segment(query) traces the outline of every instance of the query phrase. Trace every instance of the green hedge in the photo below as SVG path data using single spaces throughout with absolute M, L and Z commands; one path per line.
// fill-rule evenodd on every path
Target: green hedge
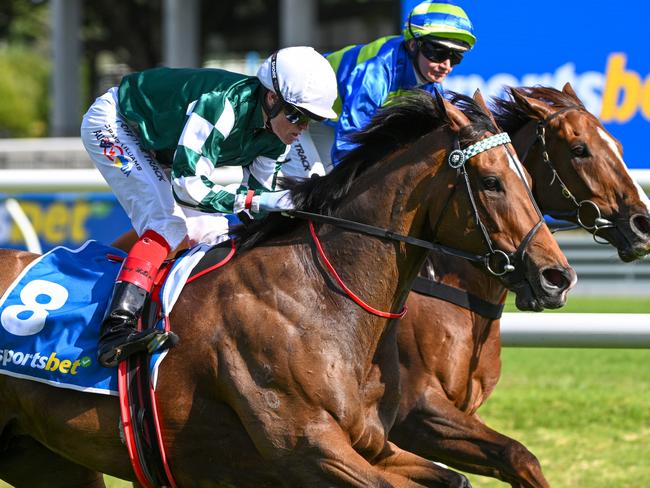
M 0 137 L 39 137 L 47 135 L 48 129 L 48 120 L 49 76 L 50 68 L 48 59 L 37 53 L 23 48 L 8 47 L 0 50 Z

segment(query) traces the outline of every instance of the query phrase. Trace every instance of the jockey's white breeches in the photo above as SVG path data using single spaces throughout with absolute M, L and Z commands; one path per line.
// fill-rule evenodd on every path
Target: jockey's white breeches
M 93 162 L 109 185 L 128 216 L 139 237 L 147 230 L 153 230 L 162 236 L 173 250 L 188 236 L 190 244 L 201 243 L 213 244 L 227 239 L 228 227 L 228 220 L 222 214 L 207 214 L 178 205 L 173 197 L 169 175 L 169 170 L 161 167 L 151 153 L 143 149 L 136 134 L 119 114 L 117 108 L 117 88 L 112 88 L 104 95 L 96 99 L 83 118 L 81 128 L 81 139 Z

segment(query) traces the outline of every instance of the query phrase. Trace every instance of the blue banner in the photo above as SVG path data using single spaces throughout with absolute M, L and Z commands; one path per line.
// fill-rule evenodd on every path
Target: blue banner
M 104 192 L 84 193 L 47 193 L 12 195 L 17 201 L 36 232 L 44 252 L 48 251 L 58 246 L 77 248 L 91 238 L 108 245 L 131 228 L 130 221 L 112 193 Z M 0 200 L 0 248 L 8 248 L 25 249 L 25 239 L 20 229 Z
M 590 112 L 599 117 L 603 124 L 624 145 L 626 162 L 629 168 L 650 169 L 650 160 L 645 153 L 644 141 L 650 131 L 650 57 L 647 53 L 647 41 L 644 33 L 643 20 L 650 18 L 650 2 L 628 2 L 610 3 L 586 1 L 547 0 L 543 2 L 524 2 L 516 0 L 493 1 L 489 3 L 460 0 L 457 4 L 464 8 L 474 25 L 477 42 L 474 48 L 454 70 L 444 84 L 445 88 L 470 95 L 478 88 L 487 96 L 499 96 L 504 85 L 515 86 L 545 85 L 560 88 L 569 81 Z M 402 16 L 405 21 L 409 11 L 418 1 L 402 0 Z

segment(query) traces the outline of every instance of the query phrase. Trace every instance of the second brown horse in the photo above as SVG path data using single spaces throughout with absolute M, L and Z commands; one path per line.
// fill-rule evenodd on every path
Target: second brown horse
M 391 439 L 403 448 L 462 470 L 500 479 L 515 487 L 544 488 L 549 486 L 538 461 L 521 443 L 495 431 L 483 423 L 476 412 L 497 385 L 500 373 L 500 336 L 499 321 L 445 300 L 412 292 L 408 300 L 409 313 L 400 323 L 398 330 L 402 386 L 402 397 L 396 424 L 390 434 Z M 650 203 L 625 167 L 621 146 L 584 107 L 569 84 L 561 91 L 550 88 L 512 89 L 510 98 L 496 100 L 497 121 L 512 137 L 514 144 L 533 180 L 535 198 L 544 212 L 575 222 L 579 220 L 588 230 L 616 247 L 622 260 L 627 261 L 639 258 L 650 251 Z M 479 301 L 496 310 L 505 300 L 506 290 L 499 281 L 480 272 L 466 261 L 432 253 L 420 276 L 462 291 L 470 300 Z

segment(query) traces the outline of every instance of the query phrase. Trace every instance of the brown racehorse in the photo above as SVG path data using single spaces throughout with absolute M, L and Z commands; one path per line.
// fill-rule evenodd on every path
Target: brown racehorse
M 462 470 L 498 478 L 518 487 L 548 487 L 538 461 L 522 444 L 487 427 L 475 413 L 495 388 L 500 372 L 500 345 L 499 322 L 449 302 L 412 292 L 408 300 L 409 313 L 399 324 L 398 337 L 402 370 L 403 395 L 396 425 L 391 432 L 391 439 L 403 448 Z M 627 261 L 641 257 L 650 251 L 650 213 L 648 202 L 625 168 L 620 144 L 608 134 L 597 119 L 585 109 L 568 83 L 562 92 L 549 88 L 511 89 L 512 97 L 496 100 L 497 122 L 508 131 L 533 180 L 535 198 L 544 212 L 578 223 L 578 217 L 582 225 L 617 248 L 621 259 Z M 504 302 L 506 291 L 502 284 L 461 260 L 432 253 L 423 270 L 423 276 L 462 290 L 490 304 L 498 304 Z
M 278 487 L 379 487 L 470 486 L 465 477 L 403 450 L 386 440 L 400 401 L 395 322 L 359 307 L 332 277 L 306 222 L 275 215 L 243 232 L 239 239 L 242 250 L 227 267 L 190 283 L 181 294 L 170 319 L 182 342 L 168 354 L 158 378 L 158 402 L 171 470 L 179 486 Z M 499 132 L 484 106 L 473 105 L 461 111 L 440 98 L 417 92 L 382 110 L 359 138 L 361 145 L 346 162 L 326 177 L 295 184 L 292 193 L 297 208 L 391 230 L 383 236 L 403 235 L 451 246 L 474 255 L 508 256 L 527 286 L 518 286 L 537 303 L 554 308 L 562 304 L 576 277 L 540 216 L 521 177 L 511 144 L 490 136 Z M 114 398 L 76 392 L 0 375 L 0 477 L 16 486 L 97 487 L 104 485 L 97 471 L 134 481 L 126 449 L 120 440 L 118 401 Z M 331 263 L 347 286 L 380 310 L 398 312 L 426 256 L 426 249 L 396 240 L 375 237 L 328 224 L 316 224 L 316 232 Z M 35 256 L 24 252 L 0 252 L 3 290 Z M 465 161 L 452 148 L 471 146 L 479 152 Z M 490 267 L 506 270 L 498 258 Z

